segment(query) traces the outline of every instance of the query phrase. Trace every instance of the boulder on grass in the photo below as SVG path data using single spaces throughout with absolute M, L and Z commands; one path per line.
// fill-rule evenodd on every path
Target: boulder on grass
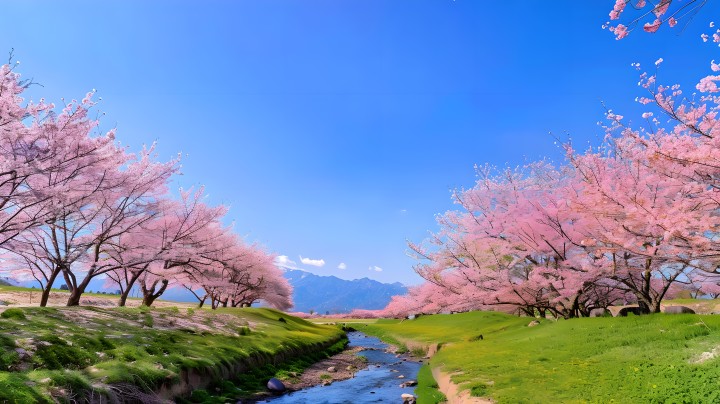
M 695 311 L 685 306 L 668 306 L 664 308 L 664 313 L 669 314 L 695 314 Z
M 642 313 L 640 307 L 636 306 L 627 306 L 629 307 L 624 307 L 618 312 L 617 317 L 625 317 L 629 315 L 627 314 L 641 315 Z
M 610 311 L 605 308 L 595 308 L 590 311 L 589 316 L 590 317 L 604 317 L 610 315 Z
M 286 388 L 282 382 L 276 378 L 271 378 L 267 383 L 267 387 L 269 391 L 276 392 L 283 392 L 287 389 Z

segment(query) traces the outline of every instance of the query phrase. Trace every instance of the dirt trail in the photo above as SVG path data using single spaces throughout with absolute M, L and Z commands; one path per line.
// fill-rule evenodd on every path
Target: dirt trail
M 444 373 L 441 368 L 435 366 L 432 370 L 433 376 L 438 384 L 438 388 L 447 398 L 447 404 L 491 404 L 495 403 L 491 399 L 478 397 L 472 397 L 469 390 L 460 390 L 460 386 L 452 382 L 451 378 L 452 374 Z
M 452 382 L 452 374 L 443 371 L 442 367 L 436 366 L 431 366 L 433 376 L 438 384 L 438 389 L 446 396 L 448 404 L 492 404 L 495 402 L 488 398 L 472 397 L 469 390 L 461 390 L 461 386 Z M 439 344 L 428 344 L 407 339 L 397 339 L 410 350 L 421 349 L 426 351 L 426 357 L 431 358 L 440 349 Z
M 7 307 L 28 306 L 38 306 L 41 298 L 41 290 L 29 290 L 27 291 L 0 291 L 0 301 L 5 303 L 7 306 L 0 306 L 0 310 Z M 120 296 L 114 295 L 100 296 L 93 295 L 81 297 L 80 306 L 116 307 Z M 69 296 L 69 292 L 51 292 L 48 301 L 48 306 L 55 307 L 62 306 L 66 306 L 67 300 Z M 169 307 L 173 306 L 180 307 L 197 307 L 196 303 L 185 303 L 156 300 L 153 304 L 154 307 Z M 141 304 L 141 299 L 127 299 L 127 307 L 137 307 Z

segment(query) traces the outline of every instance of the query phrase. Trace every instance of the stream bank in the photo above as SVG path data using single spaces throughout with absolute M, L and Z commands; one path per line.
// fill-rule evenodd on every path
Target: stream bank
M 348 347 L 350 352 L 358 352 L 358 357 L 363 357 L 362 361 L 367 363 L 367 368 L 357 371 L 349 380 L 335 381 L 326 386 L 320 385 L 292 392 L 279 396 L 267 398 L 257 403 L 289 404 L 294 403 L 333 404 L 357 403 L 402 402 L 402 394 L 413 394 L 419 368 L 421 364 L 410 360 L 408 355 L 400 355 L 392 352 L 389 346 L 375 337 L 370 337 L 358 332 L 349 332 L 348 336 L 349 342 Z M 328 372 L 321 373 L 320 378 L 326 380 L 330 377 Z

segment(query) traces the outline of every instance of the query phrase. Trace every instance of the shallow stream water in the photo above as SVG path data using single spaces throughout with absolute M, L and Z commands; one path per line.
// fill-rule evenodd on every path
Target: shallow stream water
M 349 347 L 358 346 L 366 348 L 358 354 L 364 356 L 368 359 L 368 368 L 358 371 L 353 378 L 347 380 L 335 382 L 328 386 L 317 386 L 266 399 L 258 403 L 271 403 L 275 404 L 292 403 L 333 404 L 356 403 L 402 403 L 401 397 L 403 393 L 413 394 L 414 387 L 401 388 L 400 384 L 409 380 L 417 380 L 420 363 L 404 360 L 391 353 L 384 351 L 389 346 L 378 339 L 358 332 L 348 332 Z M 405 378 L 398 378 L 401 374 Z

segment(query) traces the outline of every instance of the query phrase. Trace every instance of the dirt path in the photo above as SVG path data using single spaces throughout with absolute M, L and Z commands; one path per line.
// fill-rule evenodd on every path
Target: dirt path
M 444 372 L 438 367 L 433 367 L 432 372 L 433 376 L 438 384 L 438 388 L 447 398 L 447 404 L 491 404 L 495 403 L 491 399 L 478 397 L 472 397 L 469 390 L 460 390 L 460 386 L 452 382 L 451 377 L 452 375 Z
M 0 306 L 0 308 L 18 306 L 38 306 L 41 298 L 41 290 L 29 290 L 27 291 L 0 291 L 0 302 L 4 302 L 6 306 Z M 101 296 L 93 295 L 88 295 L 81 298 L 80 305 L 85 306 L 112 307 L 116 307 L 120 296 L 114 295 Z M 48 306 L 56 307 L 66 305 L 69 294 L 68 292 L 51 292 L 48 301 Z M 153 304 L 154 307 L 168 307 L 172 306 L 181 307 L 196 307 L 197 303 L 172 302 L 168 301 L 156 300 Z M 138 307 L 142 300 L 131 298 L 127 300 L 127 307 Z
M 451 379 L 452 375 L 443 371 L 441 367 L 431 366 L 432 373 L 434 378 L 438 384 L 438 390 L 445 394 L 448 404 L 492 404 L 495 402 L 488 398 L 472 397 L 469 390 L 462 390 L 460 385 L 453 383 Z M 431 358 L 437 353 L 440 348 L 438 343 L 428 344 L 407 339 L 396 338 L 402 343 L 411 351 L 419 349 L 426 351 L 426 358 Z

